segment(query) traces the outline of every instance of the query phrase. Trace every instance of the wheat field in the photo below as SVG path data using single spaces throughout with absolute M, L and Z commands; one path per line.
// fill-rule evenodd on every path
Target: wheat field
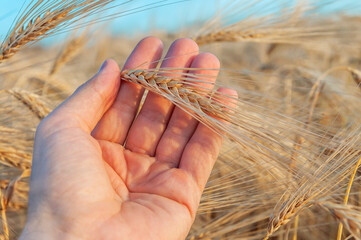
M 237 100 L 215 94 L 210 97 L 206 93 L 211 89 L 196 87 L 186 81 L 207 82 L 207 77 L 190 74 L 171 78 L 159 76 L 173 69 L 132 69 L 121 73 L 122 80 L 136 83 L 167 98 L 225 137 L 223 148 L 203 194 L 197 217 L 188 236 L 190 240 L 203 239 L 361 239 L 361 173 L 359 169 L 361 155 L 361 15 L 336 12 L 321 14 L 328 5 L 343 1 L 317 1 L 278 9 L 265 0 L 232 1 L 211 19 L 171 34 L 155 30 L 151 34 L 160 38 L 166 46 L 179 37 L 191 37 L 200 45 L 203 52 L 211 52 L 218 56 L 222 66 L 215 87 L 231 87 L 239 92 Z M 107 16 L 99 17 L 103 8 L 118 1 L 112 0 L 45 1 L 37 0 L 35 7 L 23 10 L 2 43 L 0 51 L 0 137 L 1 239 L 17 239 L 25 223 L 34 134 L 38 123 L 79 86 L 97 72 L 102 62 L 108 58 L 113 58 L 122 66 L 130 51 L 143 36 L 114 35 L 101 29 L 90 21 L 80 21 L 92 17 L 109 20 Z M 68 31 L 68 37 L 61 42 L 48 46 L 36 43 L 40 40 L 61 31 Z M 221 101 L 232 101 L 236 108 L 230 112 Z M 266 7 L 271 8 L 265 16 L 259 16 L 255 12 Z M 222 125 L 222 120 L 230 121 L 230 125 Z M 361 9 L 360 2 L 353 9 Z

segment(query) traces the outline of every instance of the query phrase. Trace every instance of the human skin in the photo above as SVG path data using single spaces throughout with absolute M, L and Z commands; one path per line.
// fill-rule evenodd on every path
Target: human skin
M 138 107 L 144 90 L 141 86 L 120 80 L 120 69 L 115 61 L 107 59 L 97 74 L 79 88 L 65 101 L 40 123 L 36 133 L 30 186 L 27 222 L 20 239 L 185 239 L 194 220 L 202 192 L 218 154 L 222 143 L 222 137 L 218 135 L 164 98 L 153 93 L 149 93 L 141 110 L 137 116 Z M 218 58 L 209 53 L 200 53 L 197 44 L 189 39 L 178 39 L 171 46 L 161 67 L 198 68 L 191 73 L 217 76 L 218 72 L 219 64 Z M 154 68 L 161 57 L 163 46 L 160 40 L 154 37 L 147 37 L 138 44 L 126 62 L 124 69 L 135 68 Z M 221 87 L 220 91 L 232 96 L 236 96 L 235 91 Z

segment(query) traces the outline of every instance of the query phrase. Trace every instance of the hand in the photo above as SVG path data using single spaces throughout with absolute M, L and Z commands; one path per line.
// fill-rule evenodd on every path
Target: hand
M 137 85 L 120 80 L 120 71 L 114 60 L 107 60 L 97 74 L 82 86 L 70 97 L 41 122 L 36 133 L 29 197 L 28 219 L 21 239 L 185 239 L 194 220 L 202 192 L 218 154 L 222 142 L 222 138 L 162 97 L 150 92 L 137 118 L 136 115 L 144 89 Z M 218 71 L 202 69 L 219 69 L 219 61 L 215 56 L 208 53 L 198 54 L 198 46 L 191 39 L 179 39 L 172 44 L 161 67 L 199 68 L 192 73 L 211 75 L 216 78 Z M 142 65 L 142 68 L 154 68 L 162 53 L 163 47 L 159 38 L 147 37 L 138 44 L 124 66 L 125 70 Z M 235 91 L 222 88 L 221 91 L 234 96 Z

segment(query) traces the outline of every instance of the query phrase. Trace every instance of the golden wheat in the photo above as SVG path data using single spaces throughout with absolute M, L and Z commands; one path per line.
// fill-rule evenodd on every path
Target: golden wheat
M 210 84 L 209 76 L 186 73 L 170 78 L 166 75 L 180 69 L 133 69 L 122 72 L 122 79 L 138 84 L 167 98 L 220 134 L 227 136 L 220 156 L 204 192 L 197 217 L 188 239 L 262 239 L 267 233 L 276 239 L 286 239 L 292 233 L 302 239 L 329 239 L 335 237 L 337 225 L 327 212 L 310 206 L 324 200 L 342 203 L 350 176 L 360 156 L 360 117 L 361 91 L 355 84 L 360 85 L 360 61 L 358 40 L 360 35 L 355 32 L 352 40 L 348 34 L 357 29 L 361 19 L 343 16 L 329 21 L 304 18 L 302 10 L 289 12 L 285 22 L 259 21 L 263 18 L 250 18 L 230 28 L 222 24 L 201 31 L 198 36 L 214 36 L 212 41 L 219 40 L 217 47 L 204 45 L 202 50 L 216 52 L 223 64 L 217 84 Z M 6 216 L 11 237 L 20 232 L 24 222 L 28 188 L 27 179 L 18 176 L 31 167 L 32 145 L 36 127 L 40 120 L 47 115 L 56 104 L 64 100 L 78 84 L 87 79 L 97 70 L 91 60 L 97 57 L 86 46 L 78 56 L 80 60 L 63 66 L 64 70 L 49 78 L 47 71 L 54 62 L 35 64 L 36 59 L 30 58 L 31 68 L 14 60 L 1 65 L 0 82 L 2 90 L 0 94 L 0 184 L 4 194 L 8 196 Z M 354 226 L 353 214 L 360 210 L 355 208 L 361 195 L 360 176 L 356 171 L 352 192 L 349 196 L 350 207 L 341 206 L 333 207 L 344 215 L 345 229 L 351 232 L 347 227 Z M 130 47 L 135 40 L 113 38 L 108 46 L 109 52 L 117 59 L 126 59 Z M 229 86 L 237 90 L 239 99 L 217 93 L 217 88 Z M 36 11 L 23 22 L 22 27 L 31 19 L 43 18 L 47 11 Z M 299 43 L 301 39 L 313 45 L 264 44 L 259 42 L 280 42 Z M 55 27 L 46 34 L 56 33 L 60 30 L 70 30 L 70 21 L 63 26 Z M 267 6 L 264 1 L 251 1 L 244 6 L 258 4 L 256 10 Z M 51 49 L 30 49 L 29 52 L 41 56 Z M 300 213 L 297 229 L 293 228 L 290 223 Z M 172 41 L 175 35 L 161 35 L 162 40 Z M 27 59 L 26 51 L 19 51 L 19 59 Z M 237 44 L 224 44 L 228 37 Z M 200 87 L 198 83 L 208 83 L 210 87 Z M 276 13 L 273 2 L 268 10 Z M 47 83 L 51 89 L 43 91 Z M 271 19 L 280 20 L 276 14 Z M 226 70 L 232 68 L 249 70 Z M 218 32 L 228 36 L 217 36 Z
M 28 6 L 25 9 L 22 15 L 20 15 L 16 23 L 5 40 L 0 49 L 0 63 L 10 58 L 22 48 L 26 46 L 37 42 L 49 35 L 79 20 L 88 15 L 96 13 L 96 9 L 100 9 L 113 1 L 114 0 L 98 0 L 94 1 L 88 0 L 76 0 L 70 3 L 66 0 L 62 0 L 59 2 L 46 3 L 42 0 L 38 0 L 35 2 L 30 2 Z

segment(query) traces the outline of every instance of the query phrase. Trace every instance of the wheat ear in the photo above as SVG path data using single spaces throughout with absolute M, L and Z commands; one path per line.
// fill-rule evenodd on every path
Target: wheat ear
M 230 112 L 221 102 L 225 100 L 221 95 L 213 94 L 206 94 L 208 95 L 201 94 L 202 90 L 188 84 L 180 78 L 173 78 L 162 76 L 155 71 L 137 69 L 133 70 L 127 70 L 122 72 L 121 79 L 141 85 L 147 89 L 166 97 L 175 97 L 171 99 L 182 106 L 187 105 L 192 110 L 202 114 L 209 114 L 226 121 L 230 119 Z
M 335 189 L 346 177 L 350 171 L 350 169 L 354 169 L 355 164 L 359 161 L 359 155 L 361 151 L 359 149 L 359 142 L 361 138 L 360 128 L 358 128 L 351 132 L 348 140 L 339 145 L 333 154 L 328 157 L 319 168 L 317 168 L 312 177 L 306 180 L 288 200 L 284 201 L 279 210 L 270 217 L 267 233 L 265 239 L 267 239 L 282 226 L 286 224 L 290 221 L 302 210 L 310 206 L 318 199 L 335 190 Z
M 319 42 L 322 40 L 328 40 L 332 39 L 337 40 L 341 43 L 343 39 L 347 39 L 355 35 L 359 30 L 359 26 L 345 26 L 328 19 L 326 21 L 314 15 L 314 9 L 322 10 L 323 6 L 318 6 L 313 3 L 284 8 L 281 15 L 276 1 L 272 2 L 268 2 L 253 0 L 249 0 L 246 5 L 243 1 L 239 7 L 240 1 L 234 1 L 226 6 L 213 18 L 200 29 L 193 39 L 200 45 L 210 44 L 217 42 L 234 42 L 238 41 L 249 42 L 283 43 L 292 44 L 299 44 Z M 258 12 L 266 9 L 272 10 L 266 15 L 258 16 Z M 240 20 L 236 22 L 234 21 L 242 16 Z
M 270 236 L 275 232 L 282 226 L 290 222 L 302 209 L 307 207 L 311 205 L 310 204 L 309 202 L 310 198 L 308 194 L 306 194 L 301 197 L 295 200 L 290 203 L 284 204 L 284 205 L 281 209 L 281 210 L 277 215 L 273 215 L 270 217 L 270 221 L 268 225 L 267 232 L 267 233 L 264 239 L 265 240 L 269 239 Z
M 44 118 L 51 112 L 51 108 L 48 105 L 42 98 L 42 97 L 36 94 L 28 92 L 29 91 L 18 89 L 9 89 L 11 90 L 6 90 L 7 93 L 13 96 L 20 101 L 30 109 L 39 119 L 43 119 Z
M 340 221 L 343 225 L 351 234 L 355 239 L 360 240 L 361 240 L 361 209 L 360 207 L 352 206 L 348 205 L 346 206 L 342 204 L 338 204 L 327 202 L 322 202 L 317 204 L 332 214 L 336 219 Z
M 14 26 L 9 32 L 10 32 L 0 47 L 0 63 L 14 56 L 18 51 L 26 46 L 33 44 L 37 42 L 51 34 L 64 29 L 70 25 L 86 17 L 100 12 L 103 7 L 114 1 L 115 0 L 77 0 L 69 1 L 65 0 L 45 2 L 41 0 L 31 1 L 20 16 Z
M 61 67 L 78 55 L 78 54 L 84 47 L 88 41 L 89 40 L 88 33 L 87 31 L 84 31 L 80 36 L 72 38 L 59 53 L 53 65 L 49 74 L 50 75 L 52 75 L 58 72 Z
M 17 31 L 13 31 L 5 43 L 1 48 L 0 62 L 10 58 L 16 53 L 24 46 L 31 42 L 34 42 L 46 35 L 53 29 L 60 24 L 69 13 L 70 9 L 67 9 L 62 11 L 57 10 L 52 12 L 48 11 L 42 16 L 38 16 L 37 18 L 33 19 L 26 25 L 20 26 Z

